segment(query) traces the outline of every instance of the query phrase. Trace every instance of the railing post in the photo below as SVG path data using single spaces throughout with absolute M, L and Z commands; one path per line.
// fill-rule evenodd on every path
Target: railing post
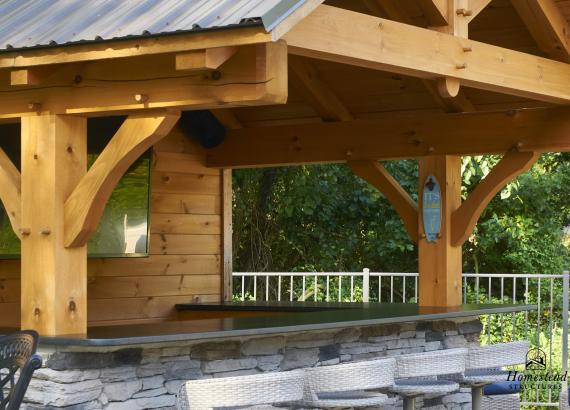
M 363 302 L 367 303 L 369 302 L 369 298 L 370 278 L 370 271 L 368 268 L 364 268 L 363 271 Z
M 569 301 L 570 279 L 570 275 L 569 271 L 563 271 L 563 296 L 562 329 L 562 369 L 563 375 L 568 369 L 568 331 L 569 325 L 568 321 L 569 317 Z

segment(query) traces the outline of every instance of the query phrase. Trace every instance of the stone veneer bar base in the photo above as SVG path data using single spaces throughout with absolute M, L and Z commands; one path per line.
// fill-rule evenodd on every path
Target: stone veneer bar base
M 40 352 L 44 358 L 44 367 L 37 371 L 27 393 L 25 409 L 153 409 L 172 408 L 176 402 L 176 394 L 184 380 L 254 374 L 261 372 L 279 371 L 412 353 L 478 345 L 481 325 L 478 320 L 442 321 L 354 327 L 322 331 L 308 331 L 259 337 L 249 337 L 210 341 L 151 344 L 116 348 L 56 346 L 42 347 Z M 418 399 L 417 408 L 430 409 L 471 409 L 469 388 L 445 397 Z M 403 407 L 396 395 L 391 406 L 384 406 L 383 409 Z

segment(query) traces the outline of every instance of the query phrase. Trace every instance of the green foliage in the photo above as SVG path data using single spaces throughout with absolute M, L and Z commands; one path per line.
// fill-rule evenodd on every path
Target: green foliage
M 374 188 L 356 176 L 344 165 L 314 165 L 294 167 L 239 170 L 234 173 L 234 266 L 236 271 L 359 271 L 366 266 L 374 271 L 394 272 L 417 271 L 417 249 L 408 236 L 400 219 L 387 200 Z M 563 238 L 563 229 L 570 224 L 570 159 L 569 154 L 545 154 L 531 170 L 506 186 L 491 202 L 483 214 L 474 233 L 464 247 L 464 272 L 559 273 L 570 265 L 568 251 Z M 464 198 L 500 159 L 496 156 L 465 157 L 463 163 L 463 192 Z M 418 170 L 416 161 L 394 161 L 386 164 L 387 168 L 408 192 L 416 199 Z

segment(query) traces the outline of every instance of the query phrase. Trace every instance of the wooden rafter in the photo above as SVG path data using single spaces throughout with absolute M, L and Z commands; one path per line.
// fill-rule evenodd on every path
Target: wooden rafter
M 64 220 L 65 224 L 65 243 L 67 247 L 79 247 L 84 245 L 97 226 L 108 199 L 116 185 L 131 164 L 155 143 L 168 134 L 179 118 L 179 113 L 165 113 L 152 116 L 129 116 L 85 175 L 80 181 L 65 202 Z
M 461 246 L 471 235 L 482 212 L 493 198 L 506 184 L 519 175 L 529 170 L 539 157 L 539 153 L 535 152 L 518 152 L 514 151 L 505 154 L 501 160 L 479 184 L 458 209 L 453 212 L 451 219 L 451 241 L 453 246 Z
M 0 87 L 0 118 L 13 118 L 45 112 L 61 114 L 96 115 L 107 115 L 129 111 L 156 109 L 207 109 L 221 107 L 274 104 L 284 103 L 287 98 L 287 71 L 282 69 L 287 65 L 287 52 L 285 43 L 281 41 L 241 47 L 236 54 L 218 70 L 207 74 L 176 71 L 172 56 L 150 56 L 131 59 L 120 59 L 96 62 L 71 68 L 78 70 L 70 76 L 68 70 L 58 71 L 40 86 L 20 87 Z
M 352 115 L 346 107 L 330 89 L 327 85 L 322 82 L 312 64 L 304 59 L 297 56 L 292 56 L 289 60 L 289 67 L 306 98 L 324 121 L 348 121 L 353 119 Z
M 459 87 L 460 83 L 458 79 L 440 78 L 435 81 L 427 79 L 419 79 L 437 104 L 446 112 L 468 112 L 475 111 L 475 107 Z M 404 11 L 402 2 L 389 2 L 377 0 L 367 0 L 365 3 L 373 14 L 379 17 L 385 16 L 392 20 L 407 24 L 413 24 L 413 19 Z M 435 26 L 447 25 L 447 0 L 421 0 L 419 4 L 430 23 Z M 447 84 L 451 81 L 455 81 L 458 90 L 453 95 L 445 95 L 440 86 L 443 82 L 445 86 L 444 91 L 449 91 Z
M 296 26 L 285 36 L 289 49 L 289 53 L 424 78 L 454 77 L 460 80 L 462 85 L 549 102 L 567 104 L 570 100 L 570 65 L 564 63 L 458 37 L 329 6 L 322 5 Z
M 408 233 L 414 242 L 417 242 L 418 236 L 418 205 L 385 168 L 383 165 L 375 161 L 349 161 L 347 164 L 355 174 L 369 183 L 381 192 L 393 206 L 401 218 Z
M 557 107 L 503 112 L 484 112 L 457 114 L 420 115 L 405 117 L 325 123 L 313 123 L 267 127 L 249 128 L 228 131 L 224 143 L 206 153 L 208 166 L 219 167 L 244 167 L 290 165 L 294 164 L 344 162 L 351 160 L 382 160 L 423 157 L 433 155 L 471 155 L 507 152 L 516 146 L 521 151 L 555 152 L 570 151 L 570 107 Z
M 11 223 L 13 229 L 17 236 L 21 238 L 21 176 L 19 171 L 7 155 L 4 150 L 0 148 L 0 199 L 2 202 Z
M 545 54 L 551 58 L 568 63 L 570 62 L 570 25 L 555 2 L 552 0 L 512 0 L 512 3 L 539 47 Z

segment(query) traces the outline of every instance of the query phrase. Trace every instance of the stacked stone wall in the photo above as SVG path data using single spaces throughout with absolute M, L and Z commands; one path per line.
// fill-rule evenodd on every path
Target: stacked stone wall
M 256 374 L 263 372 L 283 371 L 305 367 L 320 366 L 421 352 L 478 345 L 481 328 L 479 321 L 458 322 L 440 321 L 344 328 L 333 330 L 313 331 L 236 339 L 144 345 L 116 349 L 88 347 L 42 347 L 40 352 L 44 358 L 44 367 L 36 372 L 26 395 L 26 409 L 106 409 L 110 410 L 135 409 L 166 409 L 175 406 L 177 394 L 181 385 L 187 380 Z M 436 410 L 462 410 L 470 408 L 470 390 L 464 389 L 458 392 L 444 397 L 419 399 L 417 408 Z M 401 400 L 394 396 L 390 405 L 382 408 L 401 408 Z

